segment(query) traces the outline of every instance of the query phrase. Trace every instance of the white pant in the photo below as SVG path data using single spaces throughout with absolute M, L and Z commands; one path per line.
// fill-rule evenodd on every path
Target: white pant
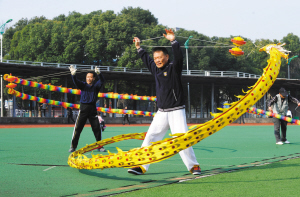
M 178 133 L 186 133 L 188 130 L 187 126 L 186 119 L 185 109 L 179 109 L 181 110 L 177 110 L 169 112 L 164 112 L 158 111 L 155 116 L 151 124 L 144 140 L 142 146 L 143 147 L 151 145 L 151 142 L 154 142 L 162 140 L 169 128 L 171 129 L 171 133 L 173 134 Z M 193 166 L 196 165 L 200 165 L 197 161 L 192 147 L 190 147 L 186 149 L 179 152 L 180 155 L 184 163 L 189 171 L 190 171 Z M 151 164 L 146 164 L 148 165 L 143 165 L 143 166 L 147 172 L 150 165 Z

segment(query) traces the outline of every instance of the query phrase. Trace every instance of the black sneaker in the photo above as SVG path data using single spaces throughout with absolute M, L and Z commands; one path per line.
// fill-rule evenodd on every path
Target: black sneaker
M 144 174 L 143 170 L 139 167 L 135 167 L 130 169 L 129 168 L 128 173 L 129 173 L 137 175 L 141 175 Z
M 74 152 L 76 150 L 74 148 L 70 148 L 68 152 Z
M 200 175 L 201 173 L 201 169 L 199 165 L 195 165 L 191 170 L 190 172 L 194 175 Z
M 100 152 L 105 152 L 107 151 L 103 148 L 105 147 L 100 147 L 102 148 L 96 149 Z

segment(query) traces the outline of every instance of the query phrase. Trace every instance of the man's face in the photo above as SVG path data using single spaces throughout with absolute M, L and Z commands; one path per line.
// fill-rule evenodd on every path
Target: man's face
M 163 52 L 164 51 L 155 51 L 153 54 L 154 61 L 156 65 L 158 68 L 162 68 L 165 64 L 167 64 L 169 57 L 168 53 L 166 56 Z
M 95 78 L 93 74 L 92 73 L 88 73 L 86 76 L 86 82 L 90 85 L 94 82 Z

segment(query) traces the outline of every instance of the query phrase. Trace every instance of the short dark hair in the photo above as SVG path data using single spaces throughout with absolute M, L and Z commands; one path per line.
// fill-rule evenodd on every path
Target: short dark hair
M 162 51 L 165 55 L 169 55 L 168 50 L 164 47 L 156 47 L 152 49 L 152 51 L 153 53 L 158 51 Z
M 90 73 L 93 74 L 94 79 L 96 77 L 96 73 L 92 71 L 91 72 L 87 72 L 87 74 L 86 75 Z

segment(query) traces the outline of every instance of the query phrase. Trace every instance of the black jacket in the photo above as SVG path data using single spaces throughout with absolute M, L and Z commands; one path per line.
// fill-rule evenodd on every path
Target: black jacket
M 144 63 L 148 68 L 150 72 L 154 75 L 156 83 L 156 90 L 157 104 L 158 108 L 164 109 L 168 109 L 175 108 L 181 106 L 185 104 L 184 94 L 181 80 L 183 65 L 183 56 L 180 47 L 179 43 L 175 40 L 171 42 L 172 46 L 172 50 L 174 55 L 174 61 L 170 62 L 170 61 L 161 69 L 157 68 L 156 64 L 155 64 L 153 59 L 149 57 L 149 56 L 145 50 L 141 48 L 138 49 L 138 53 Z
M 90 85 L 85 82 L 81 81 L 77 79 L 76 75 L 71 75 L 72 77 L 72 79 L 76 87 L 77 88 L 81 90 L 81 94 L 80 103 L 85 104 L 91 104 L 96 105 L 96 102 L 98 98 L 98 94 L 101 88 L 105 81 L 103 76 L 101 73 L 98 75 L 99 79 L 95 81 L 92 85 Z

